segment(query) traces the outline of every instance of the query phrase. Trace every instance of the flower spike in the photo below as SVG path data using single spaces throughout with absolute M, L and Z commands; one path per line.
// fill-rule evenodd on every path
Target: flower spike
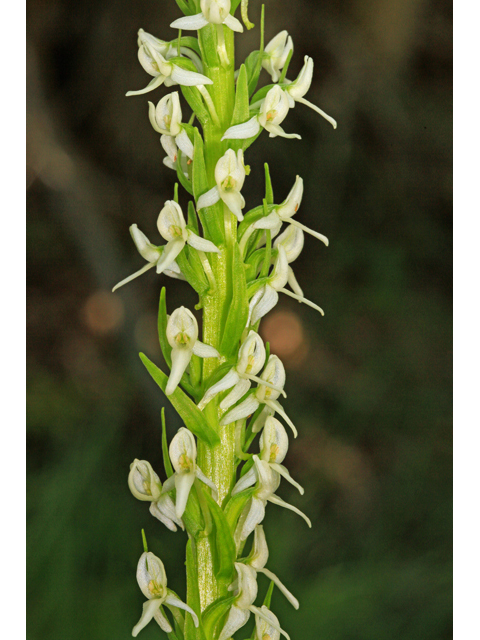
M 151 552 L 144 552 L 140 558 L 137 567 L 137 581 L 142 592 L 147 599 L 143 606 L 143 610 L 142 615 L 139 621 L 132 630 L 133 637 L 137 637 L 138 633 L 153 619 L 158 623 L 162 630 L 169 634 L 173 630 L 168 620 L 162 610 L 162 605 L 179 608 L 185 610 L 192 616 L 195 627 L 199 626 L 198 616 L 188 605 L 183 602 L 172 592 L 167 588 L 167 579 L 164 566 L 161 560 Z
M 197 451 L 194 436 L 188 429 L 182 426 L 172 440 L 169 449 L 169 453 L 175 472 L 163 485 L 162 493 L 167 493 L 171 491 L 175 488 L 176 492 L 175 510 L 177 518 L 181 518 L 185 510 L 191 489 L 196 479 L 200 480 L 212 490 L 212 496 L 216 500 L 218 496 L 218 491 L 216 486 L 202 471 L 196 464 Z

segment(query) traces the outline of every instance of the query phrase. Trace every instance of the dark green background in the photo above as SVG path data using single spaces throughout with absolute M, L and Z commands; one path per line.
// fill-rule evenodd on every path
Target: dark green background
M 298 613 L 277 593 L 272 604 L 293 640 L 447 640 L 451 635 L 451 7 L 446 1 L 423 0 L 266 1 L 266 39 L 287 27 L 296 46 L 289 76 L 297 74 L 307 53 L 315 58 L 315 75 L 309 98 L 338 120 L 337 132 L 313 112 L 298 104 L 285 121 L 285 130 L 302 134 L 303 141 L 261 138 L 246 156 L 253 169 L 244 189 L 249 207 L 262 199 L 262 161 L 270 161 L 277 202 L 284 198 L 298 172 L 307 184 L 299 219 L 330 237 L 329 249 L 311 237 L 294 268 L 307 297 L 324 306 L 326 317 L 283 297 L 262 332 L 286 364 L 288 400 L 284 404 L 301 432 L 286 458 L 292 474 L 307 489 L 304 499 L 285 483 L 278 492 L 313 518 L 312 531 L 295 515 L 271 505 L 264 520 L 272 555 L 268 564 L 301 600 Z M 129 492 L 126 480 L 132 458 L 146 458 L 160 470 L 160 410 L 164 400 L 137 359 L 139 349 L 161 363 L 155 332 L 155 310 L 161 284 L 167 284 L 169 309 L 196 303 L 186 284 L 150 273 L 111 297 L 111 286 L 143 264 L 129 237 L 128 226 L 135 221 L 154 242 L 160 241 L 154 225 L 163 202 L 172 196 L 174 173 L 162 166 L 163 152 L 147 118 L 146 99 L 158 100 L 166 91 L 125 99 L 124 92 L 144 86 L 148 79 L 136 60 L 136 31 L 140 27 L 164 39 L 172 33 L 167 24 L 180 15 L 173 0 L 30 0 L 28 23 L 28 314 L 29 640 L 127 639 L 144 601 L 135 581 L 135 566 L 141 551 L 140 528 L 145 527 L 152 550 L 164 560 L 171 587 L 182 592 L 184 535 L 167 532 Z M 239 60 L 258 44 L 257 29 L 239 38 Z M 141 634 L 147 640 L 163 636 L 153 624 Z M 181 424 L 167 411 L 170 437 Z M 258 23 L 259 4 L 251 0 L 251 18 Z M 294 337 L 299 346 L 293 354 L 289 346 Z

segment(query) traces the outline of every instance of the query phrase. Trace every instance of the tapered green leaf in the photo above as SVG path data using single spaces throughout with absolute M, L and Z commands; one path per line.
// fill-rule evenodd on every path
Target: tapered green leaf
M 200 196 L 208 191 L 210 187 L 208 182 L 204 154 L 204 145 L 203 140 L 197 128 L 195 128 L 194 137 L 194 152 L 192 182 L 193 186 L 194 196 L 197 202 Z M 205 236 L 213 242 L 218 247 L 224 244 L 223 217 L 219 215 L 221 212 L 220 206 L 216 205 L 215 206 L 201 209 L 198 213 L 204 232 Z
M 182 84 L 181 89 L 182 93 L 187 102 L 198 119 L 203 127 L 207 121 L 208 122 L 210 115 L 204 103 L 202 96 L 197 87 L 193 86 L 183 86 Z
M 252 496 L 255 491 L 255 487 L 252 487 L 232 497 L 227 504 L 224 511 L 225 517 L 231 532 L 234 533 L 240 515 L 248 501 Z
M 177 153 L 176 168 L 177 176 L 184 189 L 191 195 L 193 195 L 193 188 L 191 183 L 185 175 L 183 171 L 181 162 L 182 156 L 182 152 L 179 148 Z
M 187 597 L 186 602 L 196 613 L 200 622 L 199 628 L 195 628 L 193 620 L 191 616 L 186 616 L 185 621 L 184 634 L 185 640 L 206 640 L 205 634 L 201 622 L 202 618 L 199 586 L 198 582 L 199 578 L 198 568 L 193 540 L 189 539 L 187 543 L 186 552 Z
M 272 595 L 275 586 L 275 582 L 271 581 L 263 603 L 267 608 L 270 608 Z
M 195 249 L 185 246 L 181 253 L 177 256 L 176 260 L 183 274 L 188 282 L 197 293 L 201 295 L 210 287 L 204 271 L 203 267 Z
M 166 304 L 166 288 L 162 286 L 159 303 L 158 318 L 157 324 L 159 341 L 163 356 L 168 367 L 171 368 L 171 351 L 172 349 L 166 337 L 166 329 L 168 320 Z
M 184 0 L 176 0 L 177 5 L 178 5 L 182 12 L 186 15 L 193 15 L 193 11 L 189 5 L 188 1 Z
M 268 162 L 264 164 L 265 176 L 265 198 L 267 205 L 274 205 L 274 197 L 273 190 L 270 173 Z
M 197 216 L 194 203 L 191 201 L 189 201 L 188 206 L 188 217 L 187 222 L 189 227 L 191 227 L 194 232 L 198 235 L 199 233 L 198 219 Z
M 248 91 L 249 96 L 251 96 L 257 87 L 260 75 L 261 67 L 261 62 L 258 66 L 259 57 L 261 61 L 261 56 L 260 51 L 256 50 L 256 51 L 251 52 L 245 61 L 245 65 L 247 73 Z
M 233 284 L 232 297 L 220 346 L 220 353 L 228 357 L 232 356 L 238 349 L 239 342 L 246 325 L 248 317 L 248 308 L 247 287 L 245 269 L 238 245 L 235 243 L 234 248 L 232 266 L 232 280 Z
M 234 110 L 230 126 L 233 126 L 247 121 L 250 117 L 248 83 L 246 67 L 242 63 L 236 84 L 236 92 Z M 229 146 L 236 151 L 243 147 L 243 140 L 235 140 L 233 139 L 229 141 Z
M 162 453 L 165 471 L 167 476 L 167 478 L 173 475 L 174 471 L 170 459 L 168 449 L 168 445 L 166 429 L 165 412 L 165 408 L 163 407 L 161 412 L 162 432 Z
M 263 248 L 253 252 L 246 260 L 247 266 L 246 274 L 247 282 L 248 283 L 256 278 L 264 262 L 266 249 Z
M 205 497 L 213 519 L 215 531 L 215 572 L 217 579 L 223 579 L 227 581 L 232 581 L 235 569 L 234 565 L 236 558 L 236 549 L 231 529 L 223 511 L 213 498 L 205 492 Z
M 168 398 L 190 431 L 210 446 L 214 446 L 220 443 L 220 439 L 218 435 L 208 423 L 202 413 L 190 398 L 178 387 Z M 141 352 L 140 357 L 147 370 L 161 389 L 164 392 L 168 381 L 168 376 L 162 371 Z
M 226 596 L 219 599 L 209 605 L 205 610 L 203 614 L 203 627 L 207 638 L 211 638 L 218 637 L 220 630 L 220 626 L 217 630 L 217 625 L 224 622 L 223 619 L 227 614 L 236 598 L 235 596 Z
M 251 105 L 253 105 L 264 100 L 269 90 L 278 85 L 274 84 L 271 84 L 264 87 L 263 87 L 254 94 L 251 99 Z

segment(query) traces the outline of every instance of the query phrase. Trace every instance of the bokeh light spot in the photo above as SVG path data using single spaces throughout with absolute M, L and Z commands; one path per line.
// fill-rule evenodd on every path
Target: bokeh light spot
M 85 323 L 92 333 L 99 335 L 107 335 L 119 329 L 123 322 L 124 316 L 124 306 L 121 298 L 107 291 L 97 291 L 87 299 L 83 309 L 83 314 Z

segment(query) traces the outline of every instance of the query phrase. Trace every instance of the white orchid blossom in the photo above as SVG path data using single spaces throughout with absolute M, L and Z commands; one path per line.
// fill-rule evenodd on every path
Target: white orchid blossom
M 255 491 L 247 503 L 238 521 L 234 536 L 237 548 L 263 520 L 265 516 L 265 508 L 268 502 L 284 507 L 300 515 L 311 529 L 311 522 L 305 514 L 295 507 L 284 501 L 275 494 L 280 484 L 281 475 L 271 467 L 269 463 L 254 454 L 253 459 L 253 466 L 239 480 L 232 491 L 232 497 L 256 484 Z
M 140 62 L 145 71 L 154 78 L 149 83 L 145 88 L 140 90 L 127 92 L 126 96 L 139 95 L 144 94 L 153 90 L 165 83 L 166 86 L 171 86 L 175 84 L 186 86 L 196 86 L 200 85 L 213 84 L 212 80 L 200 73 L 187 70 L 183 68 L 174 62 L 169 62 L 167 57 L 170 53 L 170 59 L 179 53 L 173 53 L 174 49 L 170 49 L 170 45 L 141 30 L 140 29 L 138 41 L 139 45 L 138 56 Z M 190 54 L 188 58 L 193 58 Z
M 166 266 L 162 266 L 166 246 L 154 246 L 140 229 L 139 231 L 137 224 L 132 224 L 129 229 L 131 236 L 140 255 L 147 261 L 147 265 L 118 283 L 112 290 L 113 292 L 144 273 L 153 267 L 157 268 L 157 273 L 164 273 L 169 276 L 174 278 L 186 280 L 177 264 L 173 258 Z M 161 266 L 159 271 L 158 268 L 159 263 Z
M 203 73 L 203 64 L 201 59 L 196 52 L 188 47 L 182 46 L 178 47 L 178 39 L 169 42 L 164 41 L 139 28 L 137 42 L 139 48 L 138 55 L 139 61 L 146 72 L 153 76 L 157 75 L 158 71 L 151 54 L 152 50 L 161 54 L 167 60 L 175 57 L 182 56 L 190 59 L 194 64 L 199 73 Z M 177 83 L 168 78 L 165 82 L 166 87 Z
M 160 100 L 156 106 L 151 102 L 149 102 L 149 116 L 150 122 L 155 131 L 165 136 L 170 136 L 174 138 L 176 146 L 181 149 L 182 153 L 189 158 L 193 160 L 193 145 L 182 123 L 182 114 L 180 101 L 178 92 L 172 92 Z
M 177 166 L 178 148 L 174 137 L 167 135 L 161 135 L 160 141 L 163 148 L 167 155 L 163 160 L 163 164 L 172 170 L 177 171 Z M 181 169 L 187 179 L 189 178 L 188 167 L 192 160 L 183 152 L 181 155 Z
M 182 609 L 190 613 L 193 619 L 195 627 L 199 626 L 198 618 L 195 612 L 186 604 L 179 599 L 171 590 L 167 589 L 167 579 L 165 569 L 161 560 L 151 552 L 144 552 L 140 558 L 137 567 L 137 581 L 142 592 L 147 599 L 143 606 L 143 611 L 140 619 L 133 629 L 132 634 L 135 638 L 141 630 L 153 619 L 158 623 L 162 630 L 168 633 L 173 631 L 172 627 L 161 609 L 162 605 Z
M 220 421 L 221 426 L 246 418 L 255 412 L 261 404 L 265 404 L 284 418 L 291 428 L 296 438 L 297 432 L 295 426 L 287 415 L 277 399 L 284 387 L 286 378 L 285 373 L 285 369 L 280 359 L 275 355 L 270 355 L 269 359 L 260 379 L 269 383 L 269 387 L 261 383 L 255 390 L 253 394 L 249 395 L 245 400 L 225 414 Z
M 202 410 L 217 394 L 232 388 L 234 389 L 222 400 L 219 406 L 222 411 L 226 411 L 242 397 L 247 393 L 251 386 L 252 381 L 256 382 L 279 391 L 286 397 L 286 395 L 283 389 L 277 389 L 269 382 L 257 377 L 257 373 L 261 370 L 265 363 L 266 353 L 263 341 L 257 333 L 251 330 L 239 350 L 237 364 L 220 380 L 206 391 L 198 406 Z
M 234 591 L 236 598 L 229 612 L 227 619 L 218 640 L 228 640 L 241 628 L 247 623 L 252 612 L 261 619 L 271 624 L 271 617 L 266 614 L 263 607 L 260 609 L 253 605 L 258 593 L 258 588 L 256 580 L 256 572 L 251 566 L 235 562 L 235 568 L 237 572 L 237 576 L 233 583 L 227 588 L 231 591 Z M 289 636 L 274 622 L 275 628 L 289 640 Z
M 244 183 L 246 175 L 243 152 L 240 148 L 236 155 L 234 150 L 228 149 L 224 155 L 218 160 L 215 170 L 215 176 L 216 186 L 199 197 L 197 204 L 197 210 L 214 205 L 221 199 L 232 213 L 236 216 L 239 221 L 243 220 L 242 210 L 245 206 L 245 201 L 241 193 Z
M 313 77 L 313 71 L 314 63 L 312 58 L 308 56 L 305 56 L 304 61 L 304 65 L 297 78 L 295 81 L 289 83 L 284 89 L 288 96 L 290 108 L 294 108 L 296 102 L 304 104 L 318 113 L 330 123 L 335 130 L 337 127 L 337 122 L 331 117 L 318 107 L 304 98 L 305 95 L 310 89 Z
M 268 463 L 272 469 L 278 473 L 291 484 L 296 487 L 301 495 L 304 495 L 304 490 L 290 475 L 288 470 L 282 463 L 287 453 L 289 444 L 288 437 L 285 428 L 277 419 L 269 415 L 266 419 L 263 431 L 260 437 L 260 459 Z
M 303 249 L 304 243 L 304 234 L 303 230 L 291 224 L 289 224 L 282 234 L 275 239 L 274 248 L 278 249 L 279 245 L 282 245 L 285 251 L 289 265 L 287 281 L 294 293 L 302 298 L 304 297 L 303 291 L 300 286 L 290 265 L 293 262 L 297 259 Z
M 291 224 L 322 241 L 328 247 L 329 241 L 325 236 L 315 231 L 310 229 L 297 221 L 294 217 L 300 206 L 303 197 L 304 187 L 303 179 L 297 175 L 295 183 L 284 202 L 274 208 L 274 209 L 269 215 L 259 219 L 253 225 L 253 229 L 268 229 L 272 230 L 272 236 L 277 234 L 280 229 L 281 223 L 284 222 Z
M 293 51 L 293 41 L 286 30 L 284 30 L 279 33 L 265 46 L 262 61 L 262 66 L 271 76 L 274 83 L 278 82 L 280 76 L 280 72 L 283 68 L 288 58 L 290 51 Z
M 184 30 L 198 30 L 210 24 L 220 25 L 224 25 L 237 32 L 242 33 L 243 29 L 241 22 L 230 13 L 231 7 L 231 0 L 200 0 L 200 5 L 201 13 L 180 18 L 171 23 L 172 28 Z
M 180 381 L 191 359 L 194 354 L 201 358 L 220 357 L 220 355 L 215 348 L 198 340 L 198 323 L 191 311 L 182 306 L 174 311 L 168 320 L 166 330 L 166 336 L 169 343 L 172 348 L 171 354 L 172 364 L 170 375 L 166 386 L 165 393 L 168 396 L 174 392 Z
M 184 525 L 181 519 L 176 516 L 175 506 L 171 497 L 167 494 L 162 494 L 162 485 L 160 480 L 148 461 L 135 459 L 130 468 L 130 472 L 128 478 L 128 485 L 132 493 L 138 500 L 150 502 L 150 513 L 173 531 L 177 530 L 176 524 L 184 530 Z
M 299 602 L 287 588 L 283 584 L 277 576 L 267 569 L 265 567 L 269 556 L 269 552 L 264 531 L 262 525 L 256 525 L 254 533 L 254 540 L 251 553 L 245 561 L 246 564 L 254 569 L 258 573 L 263 573 L 271 580 L 272 580 L 279 589 L 294 607 L 295 609 L 299 609 Z
M 200 480 L 212 490 L 212 497 L 216 500 L 218 497 L 218 491 L 216 486 L 201 470 L 196 463 L 197 453 L 195 439 L 192 433 L 184 427 L 181 427 L 170 443 L 169 452 L 170 457 L 175 473 L 163 484 L 162 493 L 166 493 L 176 489 L 175 511 L 177 518 L 181 518 L 185 510 L 191 489 L 196 479 Z
M 296 281 L 291 277 L 290 272 L 293 276 L 293 271 L 289 270 L 288 259 L 285 249 L 281 243 L 277 247 L 277 254 L 272 272 L 268 279 L 267 283 L 258 290 L 253 296 L 249 305 L 249 325 L 254 325 L 273 308 L 274 308 L 278 301 L 278 292 L 283 293 L 295 299 L 299 302 L 311 307 L 318 311 L 323 315 L 325 314 L 319 306 L 303 297 L 303 293 Z M 286 289 L 285 286 L 289 280 L 290 274 L 290 281 L 294 283 L 297 292 L 292 292 Z
M 230 127 L 223 135 L 222 140 L 231 139 L 247 139 L 256 136 L 263 128 L 269 132 L 269 137 L 273 137 L 280 136 L 286 138 L 293 138 L 302 139 L 298 134 L 287 134 L 280 125 L 286 117 L 290 108 L 288 95 L 277 84 L 268 91 L 264 100 L 259 103 L 259 113 L 246 122 L 241 124 Z

